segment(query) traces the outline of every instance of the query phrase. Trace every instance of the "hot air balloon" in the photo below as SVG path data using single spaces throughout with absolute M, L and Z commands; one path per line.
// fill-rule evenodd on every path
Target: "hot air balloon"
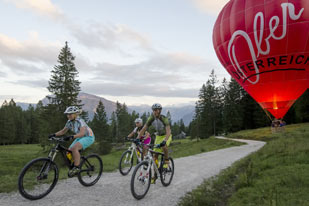
M 221 63 L 229 73 L 260 105 L 263 109 L 268 111 L 276 118 L 283 118 L 289 109 L 293 104 L 309 87 L 309 0 L 230 0 L 221 11 L 214 26 L 213 33 L 213 44 L 217 55 Z

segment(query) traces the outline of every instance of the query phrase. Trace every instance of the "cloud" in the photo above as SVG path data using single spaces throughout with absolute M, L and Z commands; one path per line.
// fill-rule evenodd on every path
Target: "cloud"
M 77 39 L 80 44 L 89 49 L 95 49 L 104 50 L 107 52 L 115 52 L 124 56 L 132 56 L 135 52 L 144 53 L 155 53 L 156 51 L 153 47 L 150 39 L 133 30 L 127 26 L 118 24 L 109 25 L 93 22 L 89 23 L 87 27 L 82 27 L 81 25 L 77 25 L 71 22 L 67 22 L 67 27 L 73 36 Z
M 96 77 L 94 77 L 94 80 L 102 80 L 112 82 L 121 82 L 133 84 L 133 83 L 143 85 L 169 85 L 171 84 L 175 86 L 179 85 L 188 84 L 192 84 L 194 81 L 194 76 L 199 72 L 202 76 L 207 70 L 207 65 L 206 61 L 200 58 L 192 56 L 187 54 L 181 53 L 170 53 L 168 54 L 159 54 L 139 63 L 131 65 L 118 65 L 114 64 L 104 63 L 99 64 L 94 68 Z
M 60 20 L 64 18 L 65 18 L 65 16 L 62 11 L 49 0 L 7 0 L 7 2 L 13 3 L 16 7 L 30 10 L 38 14 L 43 16 L 47 16 L 55 20 Z
M 131 56 L 135 53 L 151 53 L 156 52 L 151 43 L 150 39 L 128 27 L 128 26 L 120 24 L 111 24 L 109 25 L 96 22 L 95 21 L 87 22 L 87 26 L 83 26 L 79 23 L 78 25 L 74 20 L 71 19 L 49 0 L 14 0 L 6 2 L 13 3 L 17 8 L 30 10 L 39 15 L 49 17 L 57 23 L 62 24 L 65 28 L 69 30 L 73 37 L 77 39 L 80 44 L 89 49 L 97 49 L 104 50 L 107 52 L 115 52 L 123 56 Z
M 122 96 L 139 97 L 143 96 L 166 97 L 176 97 L 195 98 L 198 94 L 198 89 L 182 89 L 180 88 L 174 89 L 168 86 L 163 85 L 159 85 L 159 84 L 154 86 L 150 85 L 132 84 L 115 83 L 111 83 L 97 82 L 99 83 L 91 82 L 87 82 L 83 84 L 83 91 L 94 94 L 99 95 Z
M 3 72 L 0 71 L 0 78 L 4 78 L 7 77 L 7 74 Z
M 229 1 L 230 0 L 213 0 L 215 1 L 209 0 L 189 0 L 193 2 L 197 8 L 206 13 L 214 15 L 218 15 L 219 13 L 222 9 Z
M 131 65 L 120 65 L 105 63 L 98 64 L 93 70 L 95 71 L 95 77 L 86 82 L 82 82 L 82 90 L 88 92 L 99 95 L 122 96 L 143 96 L 193 98 L 197 96 L 200 87 L 202 83 L 196 80 L 196 74 L 199 73 L 199 77 L 209 75 L 211 70 L 208 66 L 205 60 L 183 53 L 171 53 L 167 54 L 160 54 L 140 63 Z
M 60 50 L 61 46 L 59 43 L 53 43 L 43 42 L 39 40 L 37 36 L 30 34 L 30 38 L 28 40 L 22 41 L 18 41 L 5 35 L 0 33 L 0 56 L 3 57 L 10 57 L 18 60 L 19 59 L 37 62 L 43 62 L 48 63 L 55 62 L 55 61 Z
M 48 80 L 46 79 L 42 79 L 38 80 L 19 80 L 15 82 L 9 82 L 11 83 L 21 85 L 27 86 L 33 88 L 47 88 L 48 84 Z

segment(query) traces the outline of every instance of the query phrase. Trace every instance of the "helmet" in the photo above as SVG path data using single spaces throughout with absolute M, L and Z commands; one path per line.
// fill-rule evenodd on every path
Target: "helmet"
M 162 109 L 162 105 L 159 103 L 154 103 L 152 106 L 152 110 L 159 109 L 161 110 Z
M 143 124 L 143 120 L 140 118 L 136 118 L 135 121 L 135 123 L 139 123 Z
M 74 106 L 71 106 L 67 107 L 67 108 L 64 113 L 64 114 L 68 114 L 79 113 L 80 111 L 78 107 Z

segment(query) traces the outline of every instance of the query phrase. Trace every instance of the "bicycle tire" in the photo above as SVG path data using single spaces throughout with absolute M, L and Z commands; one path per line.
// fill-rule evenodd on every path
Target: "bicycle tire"
M 130 183 L 131 188 L 131 192 L 134 198 L 138 200 L 139 200 L 145 197 L 145 196 L 149 190 L 151 182 L 151 167 L 148 174 L 148 176 L 147 177 L 147 172 L 144 167 L 148 168 L 149 162 L 147 161 L 142 161 L 136 166 L 133 172 L 131 179 L 131 185 Z M 138 181 L 136 182 L 142 185 L 146 185 L 145 191 L 140 194 L 138 194 L 137 189 L 136 191 L 135 186 L 138 186 L 135 182 L 136 179 Z M 145 174 L 143 174 L 143 172 L 144 170 Z
M 124 164 L 130 164 L 127 170 L 124 169 L 126 168 L 122 166 L 122 161 L 131 156 L 132 151 L 128 150 L 124 152 L 121 157 L 119 163 L 119 172 L 124 176 L 126 176 L 131 171 L 133 164 L 134 155 L 132 155 L 132 160 L 131 158 L 130 162 Z
M 161 162 L 161 163 L 159 171 L 160 173 L 160 179 L 163 186 L 165 186 L 165 187 L 170 185 L 172 181 L 174 173 L 174 162 L 172 158 L 170 156 L 169 158 L 169 167 L 167 169 L 163 168 L 163 164 L 165 163 Z M 166 180 L 166 175 L 170 175 L 170 177 L 167 182 Z
M 42 198 L 49 194 L 53 189 L 58 181 L 59 175 L 59 171 L 57 165 L 53 161 L 48 158 L 38 158 L 34 159 L 25 165 L 18 177 L 18 188 L 21 195 L 27 199 L 32 200 L 37 200 Z M 43 174 L 42 171 L 47 172 L 47 174 Z M 35 194 L 37 190 L 40 193 Z M 43 188 L 47 186 L 47 190 Z M 30 170 L 34 170 L 33 172 Z M 53 172 L 54 174 L 50 173 Z M 50 179 L 47 178 L 50 177 Z
M 101 158 L 96 154 L 91 154 L 81 159 L 82 160 L 80 166 L 80 171 L 78 174 L 78 179 L 80 183 L 84 186 L 89 187 L 87 186 L 92 186 L 98 182 L 102 174 L 103 170 L 103 162 Z

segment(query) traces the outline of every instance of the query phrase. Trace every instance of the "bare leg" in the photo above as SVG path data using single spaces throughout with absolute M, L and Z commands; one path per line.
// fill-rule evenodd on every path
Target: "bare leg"
M 165 160 L 169 159 L 168 158 L 168 148 L 166 144 L 164 147 L 162 147 L 164 155 Z
M 78 142 L 75 144 L 74 145 L 72 148 L 69 149 L 72 151 L 74 162 L 74 166 L 78 167 L 80 164 L 80 155 L 79 150 L 83 149 L 82 148 L 82 145 Z

